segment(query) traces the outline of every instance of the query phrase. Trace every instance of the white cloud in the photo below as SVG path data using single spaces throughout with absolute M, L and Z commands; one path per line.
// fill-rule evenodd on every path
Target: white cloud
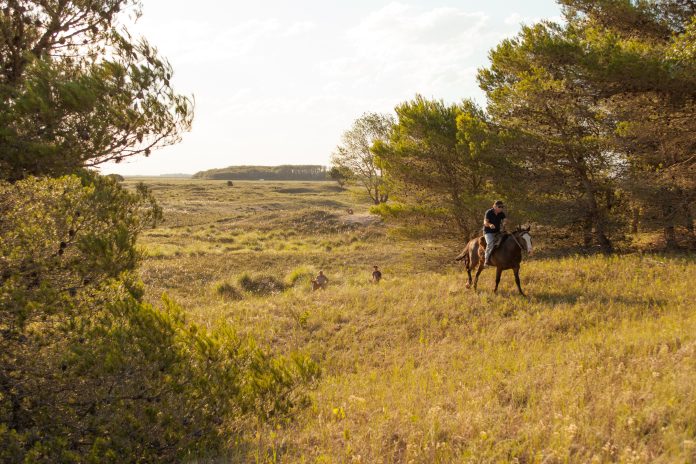
M 159 43 L 169 44 L 170 48 L 176 52 L 167 54 L 179 64 L 184 65 L 200 64 L 251 57 L 264 50 L 266 45 L 270 42 L 301 36 L 316 29 L 316 24 L 311 21 L 284 22 L 276 18 L 267 18 L 261 19 L 255 18 L 222 27 L 217 23 L 210 24 L 205 22 L 185 19 L 179 19 L 165 23 L 161 22 L 154 22 L 143 26 L 150 31 L 148 35 L 157 37 Z
M 514 12 L 506 17 L 504 21 L 505 24 L 508 25 L 514 26 L 519 24 L 525 21 L 522 15 L 516 12 Z
M 414 7 L 394 2 L 368 15 L 354 28 L 348 31 L 349 38 L 363 45 L 376 45 L 382 52 L 388 48 L 399 50 L 413 46 L 424 47 L 435 46 L 439 47 L 459 43 L 480 31 L 488 18 L 481 12 L 470 12 L 456 8 L 435 8 L 431 10 L 420 11 Z
M 316 68 L 327 79 L 350 80 L 350 87 L 368 90 L 387 87 L 397 95 L 411 95 L 416 92 L 443 94 L 438 89 L 445 92 L 459 88 L 459 97 L 467 96 L 460 91 L 463 86 L 475 88 L 472 71 L 471 56 L 486 49 L 489 19 L 483 12 L 473 12 L 458 8 L 438 8 L 423 10 L 400 3 L 394 2 L 367 15 L 355 26 L 346 32 L 345 38 L 350 44 L 350 54 L 322 62 Z
M 317 25 L 312 21 L 300 21 L 292 24 L 288 27 L 284 34 L 287 37 L 292 37 L 304 34 L 312 31 L 316 29 Z
M 261 20 L 255 19 L 242 22 L 225 29 L 219 29 L 213 32 L 204 24 L 200 24 L 186 32 L 179 31 L 179 34 L 190 35 L 185 39 L 186 47 L 179 54 L 181 61 L 188 63 L 203 63 L 212 61 L 217 62 L 251 55 L 262 42 L 282 33 L 281 23 L 276 19 L 271 18 Z

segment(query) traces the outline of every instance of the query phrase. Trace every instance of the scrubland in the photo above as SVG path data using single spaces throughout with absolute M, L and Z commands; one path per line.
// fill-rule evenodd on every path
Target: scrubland
M 428 224 L 391 225 L 374 218 L 358 190 L 343 190 L 330 183 L 273 182 L 226 182 L 159 179 L 148 181 L 164 210 L 166 221 L 139 239 L 145 255 L 141 271 L 149 300 L 156 304 L 163 293 L 182 304 L 191 319 L 208 326 L 227 323 L 276 353 L 308 353 L 319 365 L 323 374 L 311 393 L 311 405 L 297 412 L 296 421 L 258 429 L 251 446 L 234 448 L 220 462 L 430 463 L 437 462 L 696 462 L 696 261 L 692 255 L 630 254 L 610 256 L 557 253 L 541 236 L 534 236 L 539 253 L 525 258 L 520 277 L 529 298 L 518 297 L 510 271 L 504 273 L 498 295 L 492 293 L 494 273 L 488 269 L 481 276 L 478 292 L 465 289 L 465 271 L 452 261 L 465 241 Z M 312 292 L 308 279 L 322 269 L 330 280 L 327 290 Z M 372 265 L 379 265 L 385 277 L 378 286 L 369 282 Z

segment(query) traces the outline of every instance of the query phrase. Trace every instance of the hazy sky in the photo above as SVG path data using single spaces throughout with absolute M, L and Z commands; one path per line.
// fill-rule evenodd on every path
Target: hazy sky
M 153 152 L 151 156 L 104 167 L 102 171 L 126 174 L 192 173 L 201 170 L 232 165 L 329 164 L 332 151 L 340 141 L 341 134 L 364 112 L 392 112 L 395 105 L 419 94 L 452 102 L 471 97 L 483 105 L 485 101 L 475 82 L 476 70 L 487 65 L 487 52 L 503 38 L 516 34 L 521 23 L 530 24 L 542 18 L 558 19 L 561 11 L 553 0 L 506 1 L 434 0 L 383 1 L 379 0 L 266 0 L 252 1 L 188 0 L 144 0 L 144 15 L 132 30 L 146 37 L 171 62 L 175 73 L 173 83 L 178 92 L 194 96 L 196 103 L 193 131 L 184 134 L 182 143 Z

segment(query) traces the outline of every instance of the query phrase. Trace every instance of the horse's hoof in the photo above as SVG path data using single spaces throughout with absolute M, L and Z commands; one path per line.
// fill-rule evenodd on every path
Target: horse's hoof
M 471 287 L 471 285 L 469 284 L 467 284 L 465 285 L 466 289 L 470 289 Z

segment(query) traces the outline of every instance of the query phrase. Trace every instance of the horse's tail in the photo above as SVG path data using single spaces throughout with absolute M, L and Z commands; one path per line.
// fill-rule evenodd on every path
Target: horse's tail
M 455 259 L 455 261 L 463 261 L 464 265 L 467 267 L 469 266 L 470 262 L 469 250 L 469 246 L 467 245 L 464 249 Z

